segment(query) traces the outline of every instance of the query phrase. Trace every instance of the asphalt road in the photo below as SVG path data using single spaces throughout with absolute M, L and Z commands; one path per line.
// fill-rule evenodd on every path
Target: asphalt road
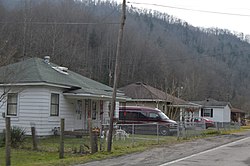
M 119 157 L 86 163 L 87 164 L 77 165 L 78 166 L 129 166 L 179 166 L 225 166 L 250 166 L 250 132 L 244 132 L 246 133 L 219 136 L 206 138 L 168 146 L 163 146 L 154 148 L 140 153 L 136 153 Z
M 250 137 L 248 137 L 243 139 L 227 144 L 198 153 L 175 160 L 174 161 L 165 163 L 159 166 L 210 166 L 214 165 L 219 166 L 249 166 L 250 164 Z

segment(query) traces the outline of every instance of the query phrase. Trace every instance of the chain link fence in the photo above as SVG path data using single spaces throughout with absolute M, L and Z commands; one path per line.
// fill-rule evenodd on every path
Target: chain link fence
M 113 137 L 113 141 L 125 141 L 128 143 L 132 143 L 132 145 L 136 143 L 137 142 L 144 141 L 148 141 L 158 143 L 167 139 L 172 139 L 187 138 L 197 136 L 199 136 L 205 133 L 210 131 L 213 132 L 227 130 L 240 129 L 240 124 L 238 123 L 229 123 L 215 122 L 212 124 L 208 124 L 204 122 L 179 122 L 175 125 L 167 126 L 158 124 L 158 123 L 136 124 L 118 124 L 114 125 Z M 105 140 L 102 141 L 104 142 L 107 137 L 109 132 L 108 130 L 109 126 L 107 125 L 103 125 L 100 137 Z

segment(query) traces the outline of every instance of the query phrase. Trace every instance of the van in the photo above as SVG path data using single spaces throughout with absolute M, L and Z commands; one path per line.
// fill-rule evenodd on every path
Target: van
M 143 107 L 139 106 L 121 106 L 123 107 L 119 107 L 119 113 L 118 124 L 128 124 L 138 124 L 134 126 L 140 126 L 142 127 L 143 125 L 138 125 L 140 124 L 144 124 L 146 126 L 147 126 L 145 130 L 149 129 L 149 124 L 156 124 L 151 126 L 152 129 L 152 126 L 156 126 L 160 127 L 158 129 L 159 134 L 163 135 L 167 135 L 170 133 L 171 129 L 175 127 L 176 129 L 176 121 L 170 119 L 160 110 L 156 108 Z M 154 130 L 157 131 L 157 129 L 158 128 L 154 127 Z

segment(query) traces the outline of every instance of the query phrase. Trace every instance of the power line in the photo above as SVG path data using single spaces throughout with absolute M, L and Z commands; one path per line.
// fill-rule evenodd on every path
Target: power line
M 213 11 L 205 10 L 193 9 L 181 7 L 172 6 L 164 5 L 155 4 L 147 3 L 130 2 L 128 2 L 126 3 L 128 3 L 142 5 L 156 6 L 161 7 L 171 8 L 173 9 L 184 10 L 198 12 L 206 13 L 217 14 L 227 15 L 236 16 L 250 17 L 250 15 L 248 14 L 243 14 L 233 13 L 221 12 Z
M 113 24 L 111 25 L 115 24 L 119 25 L 121 23 L 115 22 L 31 22 L 27 21 L 29 22 L 0 22 L 0 24 L 27 24 L 42 25 L 92 25 L 107 24 Z

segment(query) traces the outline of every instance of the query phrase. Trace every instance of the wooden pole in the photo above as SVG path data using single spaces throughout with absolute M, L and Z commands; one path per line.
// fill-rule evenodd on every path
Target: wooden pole
M 61 119 L 60 134 L 60 140 L 59 155 L 59 159 L 65 158 L 64 157 L 64 135 L 65 121 L 64 119 Z
M 98 137 L 97 139 L 98 135 L 97 137 L 97 131 L 92 131 L 93 133 L 92 132 L 93 137 L 93 141 L 92 145 L 93 143 L 92 148 L 92 153 L 96 153 L 98 150 Z
M 88 119 L 88 123 L 89 131 L 90 141 L 91 153 L 94 153 L 94 144 L 93 146 L 94 142 L 93 137 L 92 124 L 92 119 L 90 116 Z
M 126 15 L 125 17 L 126 7 L 126 0 L 123 0 L 122 8 L 122 12 L 120 28 L 119 30 L 117 46 L 116 55 L 115 69 L 114 76 L 113 92 L 111 104 L 110 116 L 109 133 L 108 138 L 107 151 L 110 152 L 111 152 L 112 146 L 113 126 L 113 118 L 116 104 L 116 100 L 117 82 L 119 74 L 120 62 L 120 55 L 122 44 L 123 35 L 123 31 L 125 23 Z
M 33 146 L 33 150 L 38 150 L 37 145 L 37 139 L 36 134 L 36 130 L 34 126 L 32 126 L 31 129 L 32 136 Z
M 6 125 L 5 140 L 6 160 L 6 166 L 10 166 L 11 164 L 11 126 L 10 117 L 6 117 L 5 120 Z

